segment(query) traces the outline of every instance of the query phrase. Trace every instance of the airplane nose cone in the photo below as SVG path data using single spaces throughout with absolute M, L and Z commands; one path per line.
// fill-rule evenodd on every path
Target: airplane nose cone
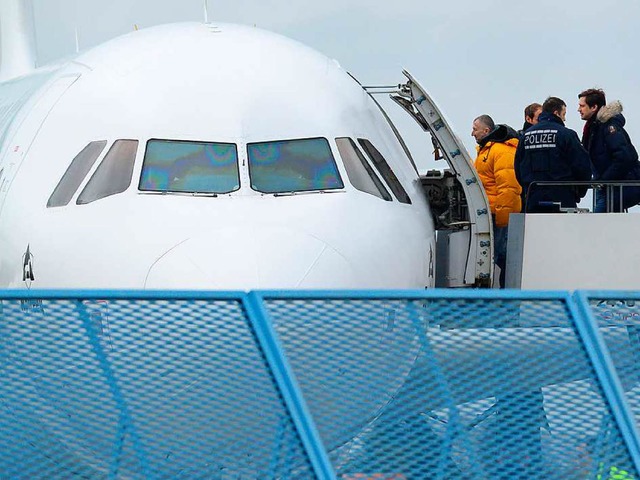
M 235 290 L 283 288 L 315 289 L 320 288 L 355 288 L 358 283 L 353 266 L 340 252 L 320 239 L 310 234 L 283 227 L 255 228 L 227 228 L 190 238 L 176 245 L 163 254 L 149 269 L 145 283 L 146 289 L 214 289 Z

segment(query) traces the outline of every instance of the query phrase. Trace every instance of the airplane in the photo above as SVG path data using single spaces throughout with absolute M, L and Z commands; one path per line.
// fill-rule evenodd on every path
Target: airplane
M 432 288 L 435 232 L 429 206 L 408 153 L 368 93 L 334 62 L 291 40 L 250 27 L 193 23 L 164 26 L 136 31 L 93 49 L 65 63 L 39 69 L 0 84 L 0 98 L 3 114 L 0 154 L 0 286 L 12 288 L 245 289 L 262 288 Z M 31 259 L 29 277 L 22 272 L 25 254 Z
M 67 60 L 35 69 L 26 1 L 14 0 L 3 3 L 0 112 L 0 288 L 26 289 L 248 290 L 253 289 L 418 289 L 435 287 L 435 265 L 442 253 L 436 245 L 436 230 L 445 234 L 453 250 L 444 254 L 457 265 L 459 286 L 491 285 L 491 225 L 487 199 L 464 150 L 435 104 L 411 74 L 392 96 L 433 137 L 437 153 L 449 163 L 450 173 L 420 175 L 400 135 L 371 93 L 334 61 L 297 42 L 254 27 L 217 23 L 172 24 L 134 31 Z M 83 391 L 83 382 L 72 375 L 72 366 L 89 376 L 93 373 L 71 343 L 55 353 L 74 362 L 42 366 L 42 349 L 20 364 L 3 366 L 16 374 L 2 388 L 28 388 L 30 405 L 6 405 L 8 410 L 20 412 L 32 431 L 56 431 L 29 444 L 90 476 L 105 474 L 109 459 L 95 411 L 108 391 Z M 138 417 L 171 452 L 153 450 L 151 461 L 167 478 L 189 468 L 195 476 L 207 474 L 192 454 L 176 444 L 197 420 L 184 413 L 179 424 L 171 421 L 178 405 L 204 385 L 223 387 L 207 364 L 237 350 L 231 343 L 225 351 L 203 349 L 201 378 L 186 387 L 179 360 L 158 393 L 143 375 L 126 380 L 122 390 L 167 399 L 151 416 Z M 385 355 L 367 357 L 368 369 L 398 372 L 379 386 L 381 394 L 361 403 L 346 402 L 353 410 L 328 446 L 335 449 L 355 436 L 383 409 L 404 382 L 424 373 L 425 365 L 415 362 L 420 349 L 411 326 L 399 331 L 392 345 L 384 343 Z M 85 304 L 91 318 L 107 332 L 108 316 L 118 307 L 99 300 Z M 241 449 L 227 453 L 224 462 L 241 472 L 262 461 Z M 44 307 L 26 310 L 31 331 L 51 327 Z M 461 403 L 490 396 L 499 385 L 487 383 L 481 391 L 455 391 Z M 109 352 L 120 366 L 140 358 L 130 345 Z M 161 370 L 164 358 L 150 356 L 145 368 L 150 377 Z M 257 412 L 248 412 L 244 423 L 273 429 Z M 68 323 L 57 326 L 71 336 L 80 319 L 70 313 Z M 3 333 L 17 340 L 23 338 L 23 326 L 6 327 Z M 42 380 L 44 366 L 50 380 L 64 384 L 59 392 Z M 557 343 L 558 351 L 569 357 L 576 346 Z M 247 433 L 231 429 L 224 434 L 233 439 Z M 227 414 L 224 409 L 210 412 L 209 420 Z M 177 348 L 186 355 L 192 345 L 180 342 Z M 464 365 L 483 360 L 470 354 Z M 379 325 L 379 339 L 389 334 Z M 142 333 L 145 319 L 136 318 Z

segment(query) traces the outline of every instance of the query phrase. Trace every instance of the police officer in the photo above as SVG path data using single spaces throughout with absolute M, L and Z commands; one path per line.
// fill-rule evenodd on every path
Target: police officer
M 582 145 L 575 131 L 565 127 L 566 103 L 558 97 L 550 97 L 545 100 L 537 123 L 525 132 L 518 146 L 514 162 L 516 177 L 523 189 L 526 201 L 522 211 L 529 212 L 545 212 L 558 211 L 558 207 L 569 208 L 576 208 L 578 201 L 586 194 L 587 188 L 578 188 L 570 186 L 530 186 L 533 181 L 587 181 L 591 179 L 591 168 L 588 154 Z

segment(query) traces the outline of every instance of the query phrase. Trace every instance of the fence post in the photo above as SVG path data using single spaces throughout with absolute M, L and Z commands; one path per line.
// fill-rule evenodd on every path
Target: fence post
M 614 419 L 621 433 L 636 471 L 640 473 L 640 439 L 635 424 L 635 420 L 626 398 L 624 391 L 608 349 L 596 322 L 589 304 L 589 298 L 586 292 L 578 291 L 568 298 L 567 305 L 575 320 L 576 327 L 583 342 L 593 366 Z
M 321 439 L 293 371 L 287 360 L 264 303 L 264 297 L 257 292 L 251 291 L 243 297 L 243 303 L 256 336 L 265 355 L 266 359 L 297 430 L 316 475 L 319 480 L 335 480 L 336 476 Z

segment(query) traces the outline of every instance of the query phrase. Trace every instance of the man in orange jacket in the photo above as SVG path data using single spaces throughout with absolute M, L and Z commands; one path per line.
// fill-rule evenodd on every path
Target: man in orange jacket
M 477 157 L 475 161 L 475 167 L 483 184 L 489 200 L 493 220 L 494 234 L 494 262 L 501 269 L 499 281 L 500 288 L 504 288 L 505 284 L 507 237 L 507 230 L 510 213 L 521 213 L 521 195 L 522 189 L 516 179 L 514 169 L 514 159 L 518 143 L 518 132 L 506 125 L 496 125 L 490 115 L 481 115 L 474 120 L 471 134 L 477 141 Z

